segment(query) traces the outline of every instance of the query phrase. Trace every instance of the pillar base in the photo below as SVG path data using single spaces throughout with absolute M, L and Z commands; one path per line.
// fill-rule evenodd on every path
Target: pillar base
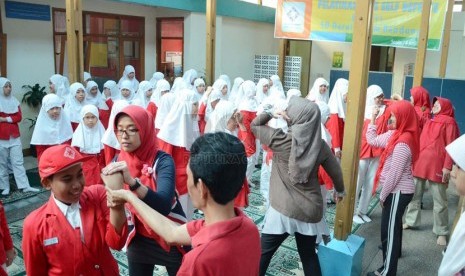
M 322 275 L 354 275 L 359 276 L 362 272 L 362 262 L 365 243 L 365 239 L 359 236 L 353 235 L 349 235 L 346 241 L 335 240 L 333 236 L 332 239 L 327 245 L 320 243 L 318 250 L 318 255 L 321 267 Z

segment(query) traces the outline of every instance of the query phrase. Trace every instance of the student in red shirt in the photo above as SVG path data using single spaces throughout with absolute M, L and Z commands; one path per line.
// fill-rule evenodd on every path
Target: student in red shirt
M 8 226 L 8 222 L 7 222 L 4 208 L 3 204 L 0 200 L 0 233 L 1 237 L 0 242 L 0 276 L 8 276 L 7 266 L 10 266 L 17 255 L 15 248 L 13 247 L 13 243 Z
M 31 276 L 54 275 L 120 275 L 117 263 L 111 254 L 110 249 L 121 250 L 125 243 L 128 233 L 124 205 L 115 205 L 108 209 L 105 188 L 101 185 L 86 187 L 81 164 L 89 157 L 84 157 L 75 149 L 68 145 L 58 145 L 47 149 L 43 154 L 39 162 L 39 173 L 43 186 L 51 190 L 51 195 L 48 202 L 28 215 L 24 222 L 22 246 L 25 266 L 27 275 Z M 121 189 L 123 185 L 121 176 L 115 175 L 105 181 L 113 188 Z
M 420 132 L 422 130 L 427 121 L 431 119 L 431 111 L 430 96 L 428 92 L 424 87 L 420 86 L 415 86 L 417 87 L 413 87 L 410 91 L 411 95 L 410 100 L 413 105 L 418 117 L 419 121 Z
M 206 134 L 195 141 L 191 148 L 191 158 L 187 167 L 188 179 L 188 189 L 195 207 L 204 212 L 205 219 L 196 220 L 180 226 L 174 223 L 148 206 L 130 192 L 123 190 L 116 191 L 108 190 L 108 195 L 110 206 L 114 203 L 118 204 L 122 200 L 126 201 L 135 208 L 149 226 L 169 243 L 185 245 L 192 245 L 193 249 L 184 256 L 178 275 L 222 275 L 226 276 L 247 275 L 258 275 L 260 255 L 260 240 L 257 227 L 242 211 L 234 207 L 234 199 L 240 190 L 245 177 L 247 161 L 244 147 L 239 139 L 233 136 L 222 132 Z
M 346 109 L 347 96 L 348 92 L 348 80 L 340 78 L 336 82 L 333 90 L 328 102 L 328 105 L 330 109 L 330 117 L 327 123 L 326 122 L 326 127 L 330 133 L 332 138 L 332 148 L 336 157 L 340 159 L 342 155 L 342 150 L 344 130 Z

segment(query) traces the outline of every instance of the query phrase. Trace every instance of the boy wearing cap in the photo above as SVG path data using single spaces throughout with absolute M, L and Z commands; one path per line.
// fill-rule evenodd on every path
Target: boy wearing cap
M 465 248 L 464 244 L 465 236 L 465 215 L 462 214 L 456 226 L 438 271 L 438 276 L 461 275 L 465 275 Z M 465 135 L 463 135 L 446 147 L 446 151 L 454 161 L 455 165 L 450 175 L 452 181 L 456 184 L 456 189 L 460 196 L 465 196 Z
M 88 159 L 72 147 L 68 145 L 58 145 L 47 149 L 43 154 L 39 162 L 39 172 L 43 186 L 51 190 L 51 196 L 47 203 L 27 216 L 24 223 L 22 245 L 27 275 L 119 275 L 118 266 L 111 253 L 109 248 L 119 250 L 123 247 L 127 237 L 127 224 L 123 205 L 117 205 L 108 209 L 105 188 L 101 185 L 86 187 L 81 164 Z M 115 174 L 112 178 L 104 177 L 105 182 L 112 182 L 113 187 L 122 188 L 122 175 Z
M 203 211 L 205 218 L 178 225 L 148 206 L 129 190 L 113 190 L 107 189 L 110 207 L 113 203 L 119 204 L 124 201 L 132 205 L 150 227 L 170 244 L 187 245 L 192 245 L 193 249 L 185 255 L 177 275 L 258 275 L 261 250 L 258 230 L 254 223 L 239 209 L 234 207 L 234 199 L 241 189 L 245 177 L 247 162 L 244 146 L 238 138 L 222 132 L 203 135 L 195 141 L 190 150 L 190 159 L 187 169 L 187 187 L 194 206 Z

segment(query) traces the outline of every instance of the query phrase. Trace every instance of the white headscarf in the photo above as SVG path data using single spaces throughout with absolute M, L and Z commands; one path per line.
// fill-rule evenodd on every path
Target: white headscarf
M 198 86 L 203 85 L 205 86 L 205 81 L 201 78 L 197 78 L 194 82 L 194 87 L 193 89 L 195 93 L 196 97 L 196 101 L 200 101 L 202 99 L 203 95 L 204 94 L 200 94 L 197 89 Z
M 65 104 L 64 111 L 67 115 L 71 122 L 78 123 L 80 122 L 80 112 L 82 108 L 82 107 L 86 105 L 86 99 L 85 99 L 81 102 L 78 101 L 75 97 L 78 90 L 81 89 L 85 92 L 85 96 L 87 94 L 86 90 L 82 84 L 77 82 L 73 83 L 70 87 L 70 95 L 67 100 Z
M 286 98 L 288 102 L 289 102 L 289 101 L 292 96 L 296 96 L 301 97 L 302 95 L 300 90 L 296 89 L 289 89 L 287 92 Z
M 227 82 L 223 79 L 219 78 L 214 83 L 212 87 L 213 88 L 213 92 L 211 93 L 215 92 L 215 90 L 220 92 L 221 98 L 221 99 L 226 100 L 228 99 L 229 93 L 229 89 L 230 89 Z M 222 90 L 225 87 L 223 86 L 228 86 L 228 89 L 226 95 L 223 95 Z
M 49 80 L 54 86 L 54 93 L 64 100 L 65 101 L 67 99 L 69 92 L 66 86 L 65 85 L 65 79 L 62 75 L 58 74 L 55 74 L 51 76 Z
M 347 105 L 344 101 L 344 97 L 348 92 L 348 84 L 349 86 L 348 80 L 341 78 L 339 78 L 336 82 L 333 89 L 329 99 L 328 104 L 330 111 L 331 114 L 338 114 L 339 119 L 340 118 L 345 119 L 345 117 Z
M 142 81 L 139 85 L 139 89 L 136 95 L 136 100 L 135 98 L 133 104 L 138 105 L 146 109 L 150 101 L 150 97 L 147 96 L 147 92 L 152 89 L 152 96 L 153 94 L 153 88 L 152 84 L 148 81 Z
M 266 94 L 263 92 L 263 88 L 265 85 L 269 85 L 269 83 L 268 79 L 265 78 L 261 78 L 258 82 L 256 86 L 256 98 L 258 103 L 261 104 L 270 94 L 269 88 Z
M 160 103 L 159 103 L 157 112 L 155 120 L 155 128 L 160 130 L 162 126 L 173 105 L 176 100 L 176 96 L 172 93 L 165 93 L 160 99 Z
M 313 102 L 318 101 L 324 101 L 322 102 L 328 103 L 329 97 L 329 83 L 323 78 L 317 78 L 314 83 L 306 98 Z M 320 94 L 319 90 L 321 85 L 325 85 L 327 86 L 327 90 L 324 94 Z
M 277 95 L 267 97 L 261 106 L 268 104 L 271 104 L 273 107 L 273 113 L 277 111 L 282 111 L 287 109 L 288 104 L 287 100 L 283 99 Z M 276 118 L 272 118 L 268 123 L 268 127 L 269 126 L 276 129 L 282 129 L 286 134 L 288 130 L 288 126 L 287 121 L 280 116 L 280 117 Z
M 105 102 L 104 98 L 101 92 L 98 87 L 98 84 L 94 81 L 89 81 L 87 82 L 86 91 L 86 100 L 85 104 L 87 105 L 90 104 L 95 106 L 98 108 L 105 110 L 109 110 L 108 106 Z M 96 87 L 97 89 L 97 93 L 95 96 L 91 94 L 91 89 L 93 88 Z
M 244 81 L 244 79 L 239 77 L 238 77 L 234 79 L 234 83 L 229 96 L 228 99 L 231 102 L 236 106 L 238 106 L 239 103 L 242 99 L 243 95 L 241 95 L 241 91 L 240 87 Z
M 210 116 L 205 128 L 205 133 L 222 132 L 226 132 L 231 133 L 227 129 L 227 125 L 229 120 L 234 113 L 236 109 L 233 103 L 225 100 L 220 100 L 216 106 L 215 109 Z
M 14 97 L 12 91 L 9 96 L 5 96 L 4 92 L 3 91 L 4 86 L 9 82 L 11 86 L 11 82 L 7 79 L 2 77 L 0 77 L 0 90 L 1 88 L 0 95 L 0 112 L 8 114 L 13 114 L 18 112 L 19 110 L 19 106 L 20 104 L 18 100 Z
M 163 79 L 157 82 L 157 85 L 154 90 L 151 97 L 150 101 L 154 102 L 157 107 L 159 107 L 161 103 L 161 100 L 162 96 L 161 92 L 165 91 L 165 93 L 168 93 L 170 90 L 170 86 L 169 82 Z
M 112 80 L 109 80 L 105 82 L 103 86 L 104 88 L 108 88 L 110 91 L 110 97 L 112 100 L 113 101 L 119 100 L 121 96 L 121 95 L 116 82 Z M 106 99 L 109 99 L 104 95 L 102 96 Z
M 182 77 L 186 85 L 186 88 L 192 89 L 193 88 L 192 83 L 197 77 L 197 71 L 194 69 L 190 69 L 185 72 L 184 71 L 183 77 Z
M 150 80 L 150 82 L 152 85 L 152 87 L 156 88 L 157 82 L 160 80 L 164 79 L 164 74 L 160 72 L 155 72 Z
M 134 99 L 135 95 L 135 91 L 133 88 L 131 81 L 127 80 L 125 80 L 121 82 L 120 87 L 120 100 L 124 100 L 131 104 Z M 121 92 L 122 89 L 127 89 L 130 91 L 130 95 L 127 97 L 123 97 L 123 96 Z
M 325 122 L 329 119 L 330 115 L 330 110 L 329 106 L 325 103 L 321 101 L 317 101 L 316 103 L 318 106 L 320 110 L 321 118 L 321 135 L 323 140 L 331 147 L 332 144 L 331 143 L 332 138 L 331 135 L 328 130 L 325 126 Z
M 108 126 L 103 135 L 101 141 L 103 144 L 118 150 L 120 150 L 120 145 L 114 131 L 114 122 L 116 115 L 129 105 L 130 104 L 126 101 L 122 100 L 118 100 L 114 102 L 114 103 L 110 114 Z
M 380 86 L 376 85 L 370 85 L 367 90 L 366 102 L 365 109 L 365 119 L 371 119 L 373 108 L 375 105 L 375 101 L 374 99 L 379 96 L 384 94 L 382 89 Z M 385 110 L 385 106 L 383 104 L 381 107 L 380 105 L 380 110 L 377 116 L 377 118 L 383 114 Z
M 245 111 L 256 112 L 258 107 L 258 103 L 255 96 L 256 96 L 256 87 L 255 85 L 252 81 L 248 80 L 241 85 L 240 90 L 243 91 L 239 93 L 243 95 L 240 102 L 238 105 L 238 109 L 241 111 Z
M 222 74 L 224 75 L 220 75 L 218 79 L 221 79 L 225 81 L 227 85 L 228 89 L 228 91 L 227 95 L 229 95 L 231 90 L 231 83 L 230 79 L 228 75 Z
M 269 94 L 273 96 L 273 95 L 278 97 L 281 98 L 286 98 L 286 97 L 282 83 L 278 75 L 272 75 L 270 78 L 270 79 L 273 83 L 273 84 L 270 88 L 270 92 Z
M 198 132 L 194 131 L 194 124 L 199 125 L 192 115 L 192 107 L 195 102 L 195 95 L 193 91 L 188 89 L 181 90 L 181 96 L 175 101 L 158 134 L 158 138 L 172 145 L 186 148 L 188 151 L 195 139 L 199 136 Z
M 83 80 L 87 82 L 91 80 L 92 78 L 91 74 L 87 72 L 84 71 L 83 74 Z
M 130 82 L 132 87 L 132 91 L 136 91 L 138 90 L 139 82 L 136 78 L 135 74 L 135 70 L 133 66 L 131 65 L 126 65 L 124 70 L 123 75 L 120 79 L 118 83 L 118 85 L 120 88 L 121 90 L 121 86 L 124 80 L 125 82 L 126 80 Z M 127 76 L 131 73 L 134 73 L 134 77 L 132 80 Z
M 48 115 L 47 111 L 55 107 L 62 108 L 62 99 L 55 94 L 49 94 L 44 97 L 42 101 L 42 105 L 36 122 L 30 143 L 34 145 L 57 145 L 69 140 L 72 138 L 73 132 L 70 121 L 66 113 L 62 109 L 58 119 L 54 120 Z
M 105 132 L 105 130 L 102 124 L 99 119 L 99 113 L 97 108 L 93 105 L 87 105 L 82 108 L 80 115 L 81 117 L 81 122 L 74 132 L 71 145 L 75 147 L 79 147 L 80 153 L 93 154 L 98 154 L 103 149 L 103 145 L 101 140 Z M 88 112 L 97 117 L 97 123 L 94 127 L 90 128 L 87 127 L 84 122 L 84 118 Z
M 178 97 L 180 93 L 180 91 L 188 87 L 186 83 L 182 77 L 176 77 L 171 88 L 171 92 L 173 92 L 176 97 Z
M 222 99 L 223 99 L 224 96 L 222 95 L 221 91 L 217 90 L 218 89 L 213 89 L 209 96 L 207 100 L 207 105 L 205 113 L 205 120 L 208 122 L 210 114 L 214 111 L 214 109 L 212 105 L 212 102 L 218 101 Z

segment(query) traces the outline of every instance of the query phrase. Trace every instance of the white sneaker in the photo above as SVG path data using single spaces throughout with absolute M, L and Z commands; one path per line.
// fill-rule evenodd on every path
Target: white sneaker
M 27 188 L 22 189 L 22 192 L 39 192 L 40 190 L 36 188 L 29 187 Z
M 361 215 L 359 215 L 362 219 L 364 222 L 368 223 L 372 221 L 367 215 L 363 214 Z
M 4 189 L 2 193 L 0 194 L 5 195 L 9 195 L 10 191 L 10 189 Z
M 358 224 L 362 224 L 366 222 L 358 215 L 354 215 L 353 218 L 353 222 L 357 223 Z

